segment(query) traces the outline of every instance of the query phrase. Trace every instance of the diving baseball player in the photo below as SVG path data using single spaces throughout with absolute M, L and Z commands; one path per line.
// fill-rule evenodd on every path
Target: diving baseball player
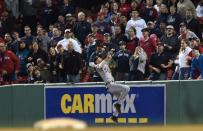
M 110 54 L 108 54 L 105 59 L 101 59 L 103 58 L 97 56 L 94 60 L 94 62 L 89 63 L 89 66 L 94 67 L 96 70 L 100 75 L 104 81 L 108 92 L 109 92 L 115 96 L 116 96 L 117 100 L 114 104 L 113 107 L 113 116 L 111 116 L 111 118 L 114 122 L 118 122 L 118 114 L 121 113 L 121 107 L 124 101 L 126 96 L 128 93 L 130 89 L 130 87 L 126 85 L 120 84 L 116 84 L 113 77 L 111 73 L 111 71 L 109 67 L 109 62 L 112 58 L 112 55 Z

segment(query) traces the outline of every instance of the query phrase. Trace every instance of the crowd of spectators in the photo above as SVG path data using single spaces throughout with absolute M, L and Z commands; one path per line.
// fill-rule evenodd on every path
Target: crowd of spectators
M 96 56 L 105 57 L 107 53 L 111 53 L 114 59 L 109 63 L 113 75 L 116 81 L 170 80 L 176 80 L 199 79 L 203 79 L 203 40 L 203 0 L 108 0 L 104 0 L 102 4 L 98 8 L 82 9 L 73 4 L 71 0 L 7 0 L 0 2 L 0 11 L 1 15 L 0 24 L 0 84 L 23 83 L 33 83 L 84 82 L 92 81 L 97 82 L 102 80 L 97 73 L 94 68 L 89 67 L 89 62 L 93 62 Z

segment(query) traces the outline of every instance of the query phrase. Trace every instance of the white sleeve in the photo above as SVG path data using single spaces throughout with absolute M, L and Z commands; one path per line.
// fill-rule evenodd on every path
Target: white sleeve
M 90 62 L 89 65 L 91 67 L 96 68 L 96 64 L 95 66 L 94 62 Z
M 127 23 L 125 31 L 127 33 L 130 28 L 132 25 L 131 26 L 131 21 L 130 19 Z
M 82 52 L 80 45 L 81 44 L 77 44 L 79 43 L 75 40 L 72 40 L 74 46 L 74 50 L 79 53 L 81 54 Z

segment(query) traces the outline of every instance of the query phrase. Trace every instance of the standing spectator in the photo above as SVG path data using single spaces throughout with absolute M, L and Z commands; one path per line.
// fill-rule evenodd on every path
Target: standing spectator
M 199 37 L 197 38 L 201 38 L 202 37 L 202 33 L 201 30 L 203 30 L 199 27 L 201 27 L 198 20 L 195 18 L 195 14 L 194 10 L 190 9 L 187 9 L 186 12 L 186 18 L 187 28 L 193 32 Z
M 26 48 L 27 46 L 30 50 L 31 48 L 33 40 L 34 41 L 36 41 L 36 37 L 32 35 L 32 31 L 30 27 L 29 26 L 25 26 L 24 28 L 24 32 L 25 36 L 24 36 L 20 39 L 23 40 L 26 44 Z
M 37 13 L 37 9 L 39 6 L 40 0 L 21 0 L 20 3 L 20 13 L 22 14 L 21 16 L 23 19 L 23 24 L 24 26 L 27 25 L 31 28 L 34 33 L 36 28 L 37 22 L 37 17 L 36 19 Z
M 156 5 L 155 3 L 154 7 L 157 11 L 159 15 L 160 12 L 160 9 L 162 5 L 164 5 L 162 0 L 156 0 Z
M 142 31 L 141 33 L 142 29 L 143 29 L 147 27 L 145 20 L 143 19 L 139 16 L 139 12 L 137 11 L 132 11 L 132 15 L 131 18 L 127 23 L 126 28 L 126 32 L 129 32 L 127 31 L 131 28 L 129 27 L 134 27 L 136 30 L 136 36 L 140 39 L 142 35 Z
M 122 41 L 126 41 L 127 39 L 127 38 L 123 32 L 122 31 L 121 26 L 117 24 L 116 26 L 115 24 L 115 35 L 112 36 L 112 42 L 116 44 L 117 45 L 119 45 L 119 42 Z
M 136 36 L 136 29 L 133 27 L 132 27 L 128 30 L 129 38 L 126 44 L 126 49 L 127 49 L 133 54 L 135 51 L 135 49 L 138 45 L 139 40 Z
M 169 25 L 165 28 L 167 28 L 166 33 L 166 34 L 161 37 L 160 40 L 163 44 L 164 42 L 164 52 L 168 53 L 169 56 L 171 56 L 171 58 L 175 58 L 178 54 L 180 47 L 180 42 L 174 31 L 174 27 L 171 25 Z
M 87 22 L 86 23 L 85 17 L 85 13 L 83 12 L 79 12 L 78 15 L 78 20 L 75 24 L 73 28 L 73 31 L 76 37 L 82 45 L 83 48 L 84 46 L 85 37 L 91 32 L 91 24 Z
M 46 52 L 44 50 L 40 49 L 40 48 L 37 42 L 35 40 L 32 45 L 31 51 L 28 56 L 27 61 L 29 63 L 34 62 L 32 63 L 37 64 L 37 59 L 40 58 L 47 63 L 48 61 L 48 56 Z
M 73 27 L 74 23 L 72 18 L 72 14 L 66 14 L 65 21 L 65 29 L 71 29 Z
M 147 22 L 150 21 L 154 21 L 158 18 L 158 14 L 156 10 L 153 6 L 153 0 L 146 0 L 146 6 L 145 6 L 139 10 L 142 11 L 140 13 L 141 17 Z
M 185 19 L 186 17 L 186 10 L 189 9 L 195 10 L 195 7 L 191 0 L 179 0 L 179 2 L 177 4 L 177 13 L 180 14 L 181 18 L 181 19 Z
M 164 51 L 164 43 L 160 43 L 162 42 L 158 43 L 157 48 L 157 49 L 156 53 L 152 54 L 151 59 L 150 66 L 149 64 L 150 75 L 148 79 L 151 80 L 166 80 L 166 78 L 167 68 L 171 65 L 167 63 L 169 63 L 169 57 Z
M 139 41 L 139 46 L 141 46 L 143 48 L 147 55 L 148 61 L 149 63 L 151 60 L 151 56 L 154 52 L 155 54 L 156 48 L 156 43 L 157 45 L 156 41 L 154 41 L 152 37 L 149 36 L 149 29 L 147 28 L 145 28 L 142 30 L 143 36 Z
M 179 54 L 178 60 L 179 68 L 179 80 L 187 80 L 189 78 L 190 72 L 190 64 L 189 64 L 192 58 L 191 55 L 192 57 L 192 49 L 187 45 L 190 45 L 186 42 L 187 41 L 183 39 L 182 41 L 181 39 L 181 48 Z
M 13 27 L 14 24 L 14 21 L 7 11 L 4 11 L 1 15 L 1 19 L 2 33 L 1 31 L 0 35 L 4 35 L 6 33 L 11 33 L 13 29 L 14 25 Z
M 72 45 L 73 43 L 73 47 L 75 51 L 81 54 L 82 52 L 81 46 L 80 45 L 78 41 L 72 38 L 72 31 L 70 29 L 66 29 L 64 32 L 64 39 L 63 39 L 56 44 L 58 45 L 62 45 L 65 50 L 67 50 L 68 45 L 67 47 L 67 45 L 71 42 Z
M 71 15 L 75 14 L 75 7 L 71 4 L 71 0 L 63 0 L 64 2 L 62 8 L 61 6 L 60 14 L 64 16 L 67 14 L 73 14 Z
M 0 74 L 2 75 L 4 83 L 5 82 L 12 83 L 16 81 L 16 76 L 19 71 L 20 67 L 20 63 L 18 58 L 13 52 L 6 49 L 6 45 L 2 42 L 0 44 Z
M 44 27 L 46 28 L 44 29 L 48 29 L 48 26 L 51 24 L 53 24 L 57 21 L 58 11 L 55 7 L 52 2 L 52 0 L 46 0 L 46 4 L 45 7 L 43 7 L 41 15 L 41 22 L 43 26 Z
M 144 79 L 145 69 L 147 58 L 147 56 L 145 52 L 142 48 L 138 46 L 138 48 L 137 46 L 134 53 L 130 58 L 129 62 L 130 70 L 129 77 L 129 81 L 145 80 Z
M 18 42 L 19 46 L 18 44 L 18 50 L 16 54 L 20 61 L 20 71 L 18 75 L 21 76 L 27 76 L 27 73 L 26 60 L 28 56 L 28 55 L 30 52 L 26 47 L 26 45 L 24 41 L 20 41 Z
M 81 57 L 80 53 L 76 52 L 73 47 L 73 43 L 72 42 L 69 42 L 68 46 L 67 44 L 67 51 L 64 57 L 63 62 L 64 68 L 65 66 L 64 70 L 67 76 L 67 81 L 70 82 L 80 82 L 80 76 L 81 66 L 82 66 L 81 64 L 82 60 L 81 62 Z
M 111 37 L 109 33 L 105 33 L 104 36 L 104 45 L 107 52 L 112 51 L 118 52 L 117 51 L 119 50 L 118 45 L 113 42 L 112 43 Z
M 53 35 L 50 42 L 50 47 L 47 48 L 53 47 L 56 47 L 57 43 L 64 38 L 61 36 L 61 31 L 58 27 L 54 26 L 53 29 L 52 33 L 53 31 Z
M 127 0 L 120 0 L 120 6 L 119 11 L 121 14 L 122 15 L 128 16 L 131 10 L 131 5 L 130 4 L 125 1 Z
M 192 59 L 191 66 L 190 79 L 203 79 L 203 54 L 200 54 L 199 50 L 193 49 L 194 58 Z
M 201 27 L 203 27 L 203 0 L 200 0 L 200 1 L 196 8 L 196 12 L 197 20 L 198 18 L 200 25 L 201 23 Z
M 57 78 L 57 71 L 58 67 L 57 62 L 57 53 L 55 49 L 56 48 L 51 47 L 49 50 L 48 57 L 49 55 L 49 60 L 50 68 L 51 78 L 50 82 L 56 83 L 57 81 L 58 83 Z
M 58 65 L 57 72 L 57 78 L 58 80 L 56 81 L 61 82 L 67 82 L 67 77 L 65 72 L 65 68 L 63 64 L 64 57 L 65 53 L 65 51 L 62 45 L 57 45 L 58 54 L 57 55 L 57 67 Z
M 192 38 L 195 38 L 199 40 L 197 41 L 200 41 L 196 34 L 188 29 L 187 26 L 187 24 L 183 22 L 181 23 L 180 24 L 180 34 L 178 38 L 181 40 L 183 39 L 188 41 Z
M 6 33 L 4 38 L 6 47 L 7 47 L 7 50 L 11 50 L 12 52 L 16 54 L 16 53 L 18 49 L 18 44 L 14 42 L 10 34 L 8 33 Z
M 42 26 L 38 26 L 37 29 L 37 34 L 36 38 L 39 44 L 40 48 L 44 50 L 46 52 L 48 52 L 48 48 L 50 44 L 51 40 L 45 33 L 45 32 Z
M 158 17 L 156 21 L 156 25 L 159 25 L 161 21 L 162 23 L 163 21 L 166 22 L 167 20 L 168 14 L 168 10 L 166 6 L 167 5 L 162 4 L 164 5 L 161 5 L 160 10 Z
M 105 22 L 104 17 L 104 13 L 103 12 L 99 12 L 98 14 L 97 21 L 95 23 L 98 27 L 99 30 L 97 31 L 102 34 L 106 33 L 110 33 L 110 27 L 109 23 Z
M 119 81 L 127 81 L 129 76 L 129 60 L 131 56 L 131 54 L 126 48 L 126 42 L 122 41 L 120 41 L 119 44 L 120 49 L 119 51 L 115 53 L 114 58 L 115 59 L 117 63 L 116 74 L 116 80 Z
M 181 19 L 180 15 L 176 12 L 176 7 L 175 6 L 171 6 L 170 9 L 170 13 L 167 18 L 167 23 L 168 25 L 172 25 L 175 29 L 175 30 L 178 34 L 179 30 L 179 25 L 181 21 Z

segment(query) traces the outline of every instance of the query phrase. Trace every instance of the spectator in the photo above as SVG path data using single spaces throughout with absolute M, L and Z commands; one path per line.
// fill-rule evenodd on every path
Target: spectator
M 58 73 L 57 69 L 58 71 L 57 58 L 57 53 L 55 49 L 56 48 L 51 47 L 49 50 L 48 57 L 49 55 L 49 60 L 50 68 L 51 78 L 50 82 L 56 83 L 57 81 L 58 83 L 57 78 L 57 71 Z
M 57 25 L 62 31 L 65 30 L 65 17 L 63 15 L 59 15 L 58 17 L 58 21 L 54 24 Z
M 33 62 L 36 66 L 37 62 L 37 59 L 40 58 L 47 63 L 48 61 L 48 56 L 46 52 L 44 50 L 40 49 L 40 48 L 37 42 L 35 40 L 32 45 L 31 51 L 28 56 L 27 61 L 28 63 L 32 63 Z
M 177 13 L 180 14 L 181 18 L 181 19 L 185 19 L 186 17 L 186 10 L 189 9 L 195 10 L 195 7 L 191 0 L 179 0 L 179 2 L 177 4 Z
M 100 12 L 98 14 L 97 21 L 95 23 L 98 27 L 99 28 L 98 32 L 102 34 L 106 33 L 110 33 L 110 27 L 109 23 L 108 23 L 104 21 L 104 13 Z
M 18 72 L 19 72 L 20 67 L 20 63 L 18 58 L 13 52 L 6 49 L 6 47 L 5 43 L 1 42 L 0 45 L 0 74 L 2 75 L 3 79 L 4 82 L 13 83 L 16 81 L 16 77 Z
M 163 6 L 164 5 L 162 0 L 156 0 L 156 5 L 155 3 L 154 7 L 158 13 L 159 15 L 160 11 L 161 6 Z
M 170 67 L 169 61 L 169 57 L 164 51 L 164 43 L 159 42 L 157 46 L 157 50 L 156 53 L 152 54 L 151 59 L 150 66 L 149 64 L 150 75 L 148 79 L 151 80 L 166 80 L 166 78 L 167 68 Z
M 121 14 L 122 15 L 128 16 L 131 10 L 131 5 L 130 4 L 125 1 L 127 0 L 120 0 L 120 6 L 119 11 Z
M 139 2 L 136 0 L 132 0 L 131 3 L 131 11 L 135 10 L 139 10 Z
M 58 11 L 54 5 L 53 6 L 52 0 L 46 0 L 46 4 L 45 7 L 43 7 L 41 15 L 41 22 L 43 26 L 44 27 L 46 28 L 44 29 L 48 29 L 48 26 L 51 24 L 53 24 L 57 21 Z
M 201 27 L 198 20 L 195 18 L 193 17 L 195 17 L 195 13 L 194 10 L 190 9 L 187 9 L 186 12 L 186 18 L 187 28 L 196 34 L 198 38 L 201 38 L 202 36 L 201 28 L 199 27 Z
M 32 63 L 29 63 L 26 65 L 28 74 L 27 81 L 29 83 L 34 83 L 34 73 L 33 73 L 35 68 L 34 67 Z
M 146 6 L 145 6 L 139 10 L 142 12 L 140 12 L 140 16 L 147 22 L 150 21 L 154 21 L 158 18 L 158 14 L 156 10 L 153 6 L 153 0 L 146 0 Z
M 50 42 L 50 47 L 47 48 L 53 47 L 56 47 L 57 43 L 63 39 L 63 37 L 61 35 L 61 30 L 57 27 L 55 26 L 52 31 L 53 33 L 53 35 Z
M 180 15 L 176 12 L 176 7 L 175 6 L 171 6 L 170 9 L 170 13 L 167 18 L 167 23 L 168 25 L 172 25 L 175 29 L 175 30 L 178 34 L 179 30 L 179 25 L 181 21 L 181 19 Z
M 112 14 L 110 18 L 109 24 L 110 26 L 110 33 L 113 35 L 115 35 L 115 27 L 118 23 L 118 19 L 117 14 Z
M 18 44 L 18 50 L 16 54 L 20 61 L 20 71 L 18 75 L 21 76 L 27 76 L 28 74 L 27 73 L 26 60 L 30 52 L 28 49 L 27 47 L 26 49 L 26 45 L 24 41 L 20 41 L 18 42 L 19 46 Z
M 72 14 L 66 14 L 65 21 L 65 29 L 68 29 L 66 28 L 71 29 L 72 28 L 74 24 L 73 20 L 72 16 L 73 18 Z
M 192 38 L 196 38 L 200 41 L 196 34 L 193 32 L 189 30 L 188 29 L 186 23 L 182 22 L 181 24 L 180 22 L 180 34 L 178 38 L 181 40 L 183 39 L 188 41 Z
M 52 75 L 47 64 L 46 64 L 44 60 L 41 59 L 43 58 L 38 58 L 37 61 L 37 67 L 40 72 L 40 78 L 41 78 L 43 82 L 49 83 L 51 79 L 51 75 Z
M 25 36 L 24 36 L 21 38 L 20 39 L 24 41 L 26 44 L 26 48 L 27 46 L 30 50 L 31 49 L 32 43 L 32 42 L 37 40 L 36 37 L 31 34 L 32 32 L 31 28 L 29 26 L 25 26 L 24 29 Z
M 91 32 L 87 37 L 88 44 L 86 45 L 84 49 L 85 57 L 86 65 L 88 65 L 90 57 L 93 52 L 95 52 L 96 48 L 95 42 L 96 40 L 94 37 L 94 36 Z
M 11 33 L 13 29 L 14 25 L 13 27 L 14 23 L 14 21 L 7 11 L 4 11 L 1 15 L 1 20 L 2 32 L 0 34 L 3 35 L 6 33 Z
M 200 0 L 200 1 L 196 8 L 196 12 L 197 20 L 198 18 L 200 25 L 201 23 L 201 28 L 203 25 L 203 0 Z
M 129 62 L 130 70 L 129 77 L 129 81 L 133 81 L 144 80 L 145 68 L 147 59 L 147 55 L 146 54 L 142 48 L 138 46 L 138 48 L 137 46 L 134 53 L 130 58 Z
M 126 32 L 128 32 L 130 28 L 130 27 L 134 27 L 136 30 L 136 34 L 137 38 L 139 38 L 140 39 L 142 35 L 142 31 L 141 33 L 142 29 L 143 29 L 147 27 L 145 20 L 143 19 L 139 16 L 139 12 L 137 11 L 132 11 L 132 13 L 131 20 L 128 21 L 126 27 Z
M 154 52 L 155 54 L 156 48 L 156 43 L 157 45 L 156 41 L 154 41 L 152 37 L 149 36 L 149 29 L 147 28 L 143 28 L 145 29 L 142 29 L 143 36 L 139 41 L 139 46 L 141 46 L 143 48 L 147 55 L 148 61 L 149 63 L 151 59 L 151 56 Z
M 4 38 L 6 47 L 7 47 L 7 50 L 11 50 L 12 52 L 16 54 L 16 53 L 18 49 L 18 44 L 14 42 L 10 34 L 8 33 L 6 33 Z
M 199 50 L 193 49 L 194 58 L 192 60 L 191 64 L 190 79 L 203 79 L 203 54 L 200 54 Z
M 79 12 L 78 15 L 78 20 L 75 24 L 73 28 L 73 31 L 76 37 L 82 45 L 83 48 L 84 46 L 85 37 L 91 32 L 91 24 L 85 21 L 85 16 L 84 12 Z
M 118 45 L 113 42 L 112 43 L 111 37 L 109 33 L 105 33 L 104 36 L 104 46 L 106 50 L 106 52 L 112 51 L 115 52 L 113 51 L 117 52 L 119 50 Z
M 166 33 L 166 34 L 161 37 L 160 40 L 163 44 L 164 42 L 164 52 L 168 53 L 168 54 L 172 60 L 173 59 L 178 55 L 178 54 L 180 47 L 180 42 L 178 38 L 175 33 L 174 28 L 172 25 L 169 25 L 165 28 L 167 28 Z
M 127 17 L 122 15 L 122 16 L 119 17 L 119 26 L 120 24 L 122 34 L 126 33 L 125 32 L 125 29 L 127 25 L 127 21 L 128 23 L 127 18 Z
M 156 21 L 156 25 L 159 25 L 161 21 L 162 22 L 166 22 L 167 20 L 168 14 L 168 10 L 166 6 L 167 5 L 162 4 L 164 5 L 161 5 L 160 10 L 158 17 Z
M 116 80 L 119 81 L 127 81 L 129 76 L 129 60 L 131 56 L 131 54 L 126 48 L 126 42 L 122 41 L 120 41 L 119 44 L 120 49 L 119 51 L 115 53 L 114 57 L 113 57 L 117 63 L 116 74 Z
M 81 54 L 82 52 L 82 50 L 80 46 L 79 42 L 72 38 L 72 31 L 70 29 L 66 29 L 64 33 L 64 39 L 63 39 L 56 44 L 58 45 L 62 45 L 65 50 L 67 50 L 68 45 L 67 47 L 67 45 L 70 43 L 74 44 L 73 45 L 74 50 L 79 53 Z
M 126 41 L 127 39 L 127 38 L 123 32 L 122 34 L 121 26 L 119 25 L 115 25 L 115 35 L 112 36 L 112 42 L 116 44 L 118 46 L 120 41 Z
M 63 0 L 64 2 L 62 8 L 61 6 L 60 14 L 64 16 L 67 14 L 75 14 L 75 7 L 71 4 L 71 0 Z
M 190 72 L 190 66 L 191 68 L 190 64 L 189 64 L 192 59 L 192 50 L 188 45 L 187 41 L 185 40 L 181 40 L 181 48 L 179 54 L 178 60 L 179 68 L 179 80 L 187 80 L 189 78 Z
M 131 27 L 128 31 L 129 39 L 127 41 L 126 46 L 126 50 L 127 48 L 130 52 L 131 53 L 133 54 L 135 51 L 135 49 L 138 45 L 139 40 L 136 36 L 136 29 L 133 27 Z
M 76 52 L 73 47 L 73 43 L 72 42 L 68 42 L 70 43 L 67 46 L 67 51 L 63 59 L 64 70 L 67 76 L 67 81 L 70 82 L 80 82 L 80 76 L 81 66 L 82 68 L 81 62 L 82 62 L 80 53 Z
M 33 81 L 35 84 L 40 83 L 45 83 L 46 81 L 42 79 L 41 73 L 39 69 L 40 68 L 35 67 L 37 68 L 34 68 L 33 73 Z
M 63 64 L 64 54 L 65 56 L 65 51 L 62 45 L 57 45 L 58 54 L 57 55 L 57 66 L 58 66 L 57 70 L 58 68 L 57 73 L 58 77 L 57 75 L 58 82 L 67 82 L 67 77 L 65 73 L 65 69 Z
M 51 39 L 46 35 L 44 30 L 42 26 L 38 26 L 37 29 L 37 34 L 36 38 L 39 44 L 40 48 L 46 52 L 47 54 L 48 52 L 48 48 L 50 45 Z

